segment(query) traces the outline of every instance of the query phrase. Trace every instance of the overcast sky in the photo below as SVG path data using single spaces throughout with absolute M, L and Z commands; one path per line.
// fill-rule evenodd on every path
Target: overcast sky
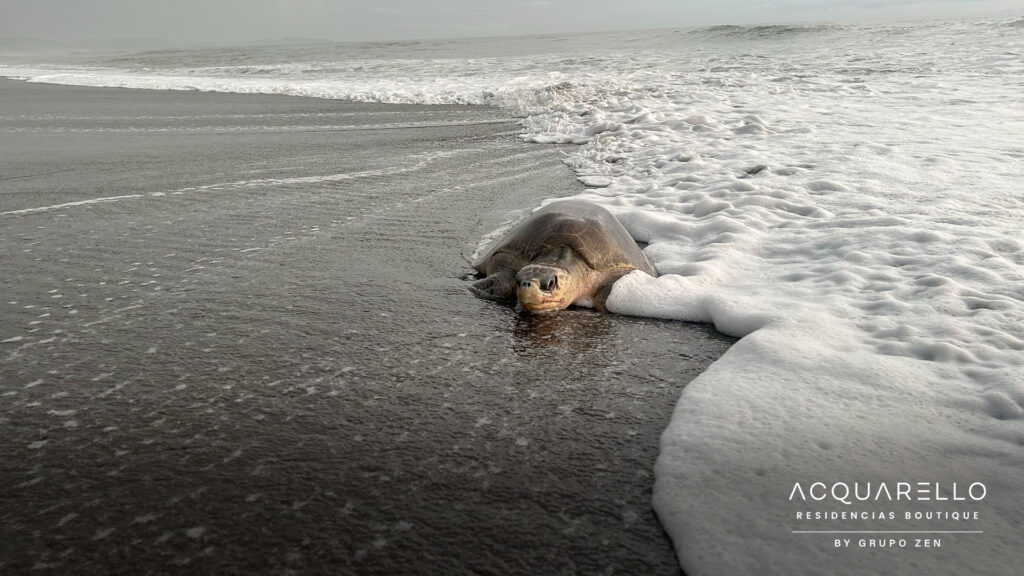
M 698 26 L 714 24 L 740 24 L 936 16 L 1014 11 L 1024 16 L 1021 0 L 382 0 L 361 2 L 350 0 L 0 0 L 0 37 L 31 37 L 58 40 L 149 38 L 186 42 L 228 42 L 289 37 L 302 37 L 338 40 L 387 40 Z

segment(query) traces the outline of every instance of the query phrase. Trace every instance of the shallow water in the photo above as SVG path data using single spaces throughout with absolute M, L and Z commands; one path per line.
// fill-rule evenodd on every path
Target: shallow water
M 541 197 L 572 193 L 578 186 L 551 148 L 522 144 L 500 113 L 484 108 L 355 105 L 305 99 L 43 87 L 3 82 L 0 156 L 0 258 L 5 272 L 0 310 L 0 453 L 0 571 L 54 573 L 324 572 L 329 573 L 676 573 L 678 562 L 649 505 L 659 436 L 682 388 L 732 342 L 707 327 L 574 310 L 550 317 L 524 317 L 509 307 L 476 299 L 468 292 L 469 256 L 482 236 Z

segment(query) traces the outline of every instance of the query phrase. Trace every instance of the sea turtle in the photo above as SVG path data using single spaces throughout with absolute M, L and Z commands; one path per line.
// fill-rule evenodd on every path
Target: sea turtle
M 646 258 L 635 241 L 609 211 L 593 203 L 581 200 L 564 200 L 548 204 L 514 227 L 472 266 L 486 276 L 473 284 L 471 290 L 480 297 L 498 300 L 518 300 L 523 309 L 532 312 L 550 311 L 565 308 L 574 303 L 593 306 L 602 312 L 614 281 L 636 269 L 657 277 L 657 271 Z

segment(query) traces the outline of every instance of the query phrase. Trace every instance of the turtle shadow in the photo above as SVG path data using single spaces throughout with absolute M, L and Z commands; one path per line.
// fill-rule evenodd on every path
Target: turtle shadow
M 509 306 L 516 314 L 512 331 L 514 339 L 513 347 L 517 352 L 532 353 L 540 349 L 553 349 L 568 350 L 580 352 L 598 349 L 609 341 L 614 328 L 608 316 L 592 309 L 573 307 L 544 314 L 535 314 L 524 311 L 513 305 Z
M 608 342 L 614 330 L 614 323 L 610 315 L 587 307 L 573 306 L 563 309 L 540 313 L 524 310 L 516 300 L 495 300 L 472 294 L 474 298 L 502 310 L 502 314 L 511 325 L 512 347 L 519 354 L 533 354 L 540 350 L 553 349 L 573 350 L 579 352 L 595 350 Z M 487 276 L 477 273 L 466 273 L 459 277 L 463 282 L 473 282 Z

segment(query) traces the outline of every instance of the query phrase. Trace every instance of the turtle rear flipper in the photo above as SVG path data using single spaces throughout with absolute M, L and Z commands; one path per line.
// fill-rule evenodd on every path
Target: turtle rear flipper
M 484 278 L 473 283 L 470 288 L 475 295 L 482 298 L 494 300 L 506 300 L 515 299 L 516 295 L 516 279 L 515 272 L 509 269 L 502 269 Z

